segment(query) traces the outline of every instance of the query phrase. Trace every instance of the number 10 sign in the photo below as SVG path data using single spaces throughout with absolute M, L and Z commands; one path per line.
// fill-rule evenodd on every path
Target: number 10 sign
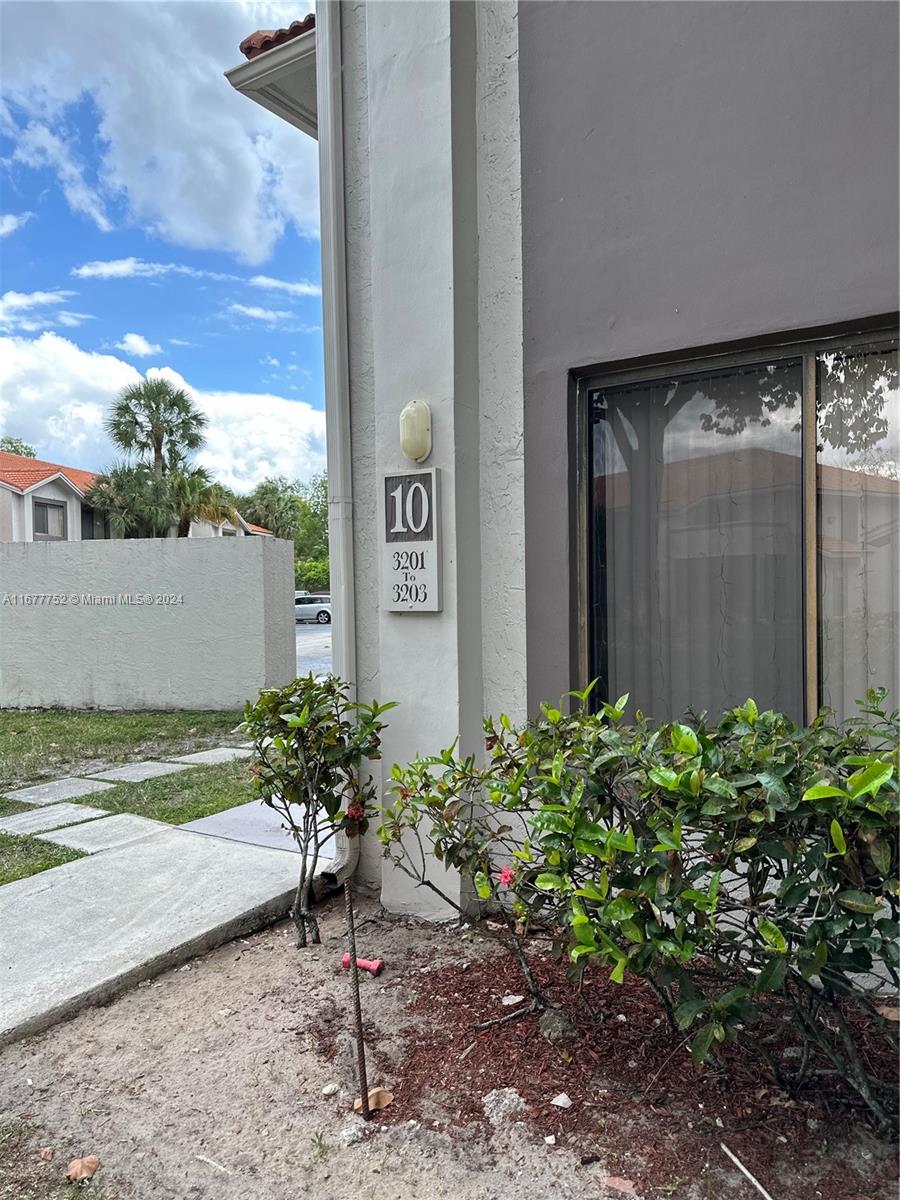
M 382 577 L 383 600 L 386 610 L 396 612 L 441 612 L 440 478 L 438 468 L 421 471 L 389 475 L 384 479 L 384 557 Z

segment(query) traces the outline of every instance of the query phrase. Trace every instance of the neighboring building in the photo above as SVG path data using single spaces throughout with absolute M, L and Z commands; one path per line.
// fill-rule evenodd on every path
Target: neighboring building
M 361 4 L 330 0 L 288 29 L 255 33 L 241 45 L 248 60 L 227 72 L 231 84 L 319 142 L 335 670 L 384 700 L 399 700 L 386 735 L 383 767 L 454 743 L 477 754 L 484 711 L 520 718 L 597 676 L 602 695 L 626 693 L 653 718 L 675 718 L 686 704 L 717 711 L 747 697 L 807 719 L 826 701 L 844 717 L 867 686 L 885 684 L 900 705 L 900 394 L 897 363 L 898 251 L 898 36 L 896 4 L 854 0 L 798 3 L 610 3 L 423 0 Z M 430 903 L 365 843 L 361 868 L 389 908 L 428 912 Z M 442 576 L 393 591 L 398 537 L 439 550 Z M 433 449 L 418 465 L 401 452 L 400 413 L 414 399 L 430 405 Z M 438 477 L 404 475 L 437 467 Z
M 91 472 L 0 451 L 0 541 L 69 541 L 105 538 L 110 536 L 102 521 L 83 500 L 96 476 Z
M 108 538 L 112 536 L 107 525 L 84 499 L 97 475 L 92 472 L 0 451 L 0 542 L 23 541 L 71 541 Z M 238 514 L 238 525 L 226 521 L 218 526 L 206 521 L 192 522 L 189 537 L 230 536 L 271 536 L 271 530 L 247 522 Z

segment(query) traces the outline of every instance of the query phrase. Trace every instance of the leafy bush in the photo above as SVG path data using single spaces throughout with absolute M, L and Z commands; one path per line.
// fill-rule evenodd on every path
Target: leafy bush
M 673 1028 L 685 1032 L 698 1067 L 725 1042 L 735 1042 L 763 1058 L 779 1083 L 793 1092 L 823 1074 L 841 1074 L 882 1124 L 894 1113 L 895 1087 L 870 1069 L 861 1042 L 872 1028 L 893 1041 L 896 1031 L 878 1012 L 879 993 L 898 980 L 898 713 L 883 712 L 884 691 L 871 691 L 858 719 L 837 728 L 824 710 L 807 729 L 774 711 L 759 712 L 752 699 L 711 726 L 704 716 L 655 728 L 638 713 L 632 725 L 623 723 L 628 696 L 590 713 L 587 689 L 570 715 L 544 704 L 539 721 L 515 728 L 507 718 L 485 721 L 487 763 L 459 759 L 451 749 L 394 771 L 394 801 L 379 832 L 388 856 L 419 883 L 430 887 L 424 841 L 439 860 L 470 877 L 480 901 L 513 914 L 523 932 L 537 920 L 565 929 L 575 979 L 592 960 L 605 963 L 618 983 L 631 971 L 650 983 Z
M 350 698 L 348 685 L 333 676 L 318 679 L 309 674 L 280 689 L 263 689 L 255 702 L 246 703 L 242 728 L 254 741 L 253 785 L 261 800 L 281 816 L 300 848 L 300 874 L 292 912 L 299 947 L 320 942 L 318 926 L 312 907 L 312 885 L 322 845 L 340 829 L 352 837 L 366 832 L 375 790 L 371 778 L 360 773 L 364 759 L 378 759 L 383 725 L 379 717 L 394 705 L 364 704 Z
M 300 590 L 304 590 L 312 592 L 327 592 L 330 585 L 330 570 L 328 555 L 320 558 L 300 557 L 295 560 L 295 587 Z

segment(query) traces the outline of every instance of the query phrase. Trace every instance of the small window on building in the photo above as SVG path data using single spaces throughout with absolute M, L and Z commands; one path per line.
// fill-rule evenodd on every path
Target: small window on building
M 33 505 L 34 527 L 34 540 L 66 540 L 66 505 L 59 503 L 35 500 Z

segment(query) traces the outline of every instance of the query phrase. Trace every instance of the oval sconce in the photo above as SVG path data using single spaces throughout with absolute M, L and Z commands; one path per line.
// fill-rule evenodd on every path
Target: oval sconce
M 400 415 L 400 448 L 405 457 L 417 463 L 423 462 L 429 457 L 432 448 L 431 419 L 430 406 L 423 400 L 412 400 L 403 409 Z

